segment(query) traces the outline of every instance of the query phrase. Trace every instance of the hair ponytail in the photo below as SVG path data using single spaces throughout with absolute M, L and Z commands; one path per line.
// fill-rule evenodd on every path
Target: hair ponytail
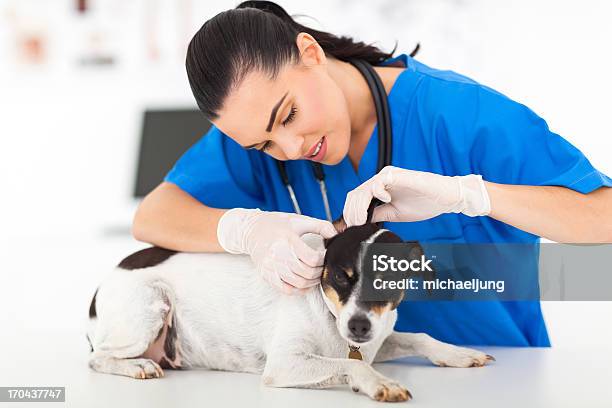
M 378 48 L 372 45 L 368 45 L 362 42 L 357 42 L 350 37 L 333 35 L 333 34 L 316 30 L 297 23 L 284 9 L 275 3 L 268 1 L 245 1 L 236 8 L 255 8 L 272 14 L 278 17 L 290 26 L 296 33 L 305 32 L 311 35 L 320 45 L 326 54 L 340 60 L 345 61 L 353 58 L 365 60 L 373 65 L 377 65 L 392 57 L 397 47 L 397 41 L 391 53 L 385 53 Z

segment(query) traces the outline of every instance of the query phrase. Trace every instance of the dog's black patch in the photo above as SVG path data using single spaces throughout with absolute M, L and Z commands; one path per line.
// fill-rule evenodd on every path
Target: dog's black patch
M 172 365 L 168 359 L 164 356 L 162 356 L 160 361 L 158 363 L 162 369 L 175 369 L 180 370 L 183 368 L 180 366 L 172 366 Z
M 93 318 L 97 317 L 96 310 L 96 304 L 95 306 L 96 301 L 96 297 L 98 290 L 99 289 L 96 289 L 91 302 L 89 310 L 89 318 Z
M 97 316 L 95 303 L 96 305 L 96 298 L 98 290 L 99 289 L 96 289 L 89 307 L 89 318 L 96 318 Z M 92 343 L 88 335 L 89 334 L 86 334 L 86 338 L 90 346 L 90 352 L 93 352 L 94 350 Z
M 389 231 L 379 235 L 374 242 L 377 243 L 403 243 L 408 251 L 406 258 L 407 260 L 419 259 L 423 253 L 423 249 L 418 241 L 403 241 L 399 236 L 394 233 Z M 357 300 L 357 305 L 363 307 L 364 309 L 371 310 L 375 308 L 383 308 L 389 304 L 390 304 L 392 309 L 395 309 L 403 299 L 404 295 L 404 290 L 398 289 L 396 290 L 386 290 L 385 300 L 377 301 L 365 301 Z
M 174 361 L 176 357 L 176 349 L 175 345 L 177 336 L 176 320 L 174 314 L 172 317 L 172 322 L 171 326 L 168 326 L 166 337 L 164 344 L 164 348 L 165 354 L 170 360 L 170 361 Z
M 323 289 L 330 285 L 338 295 L 339 301 L 344 304 L 348 299 L 359 277 L 357 271 L 357 255 L 359 254 L 361 243 L 373 235 L 380 227 L 374 224 L 366 224 L 359 226 L 353 226 L 348 228 L 326 241 L 326 252 L 324 260 L 324 267 L 326 272 L 322 276 L 322 281 Z M 350 274 L 346 273 L 349 269 L 354 272 Z
M 119 263 L 118 267 L 127 270 L 139 269 L 158 265 L 177 253 L 176 251 L 155 246 L 148 248 L 136 252 L 128 256 Z
M 172 368 L 172 367 L 168 361 L 163 355 L 158 363 L 162 369 L 168 369 Z

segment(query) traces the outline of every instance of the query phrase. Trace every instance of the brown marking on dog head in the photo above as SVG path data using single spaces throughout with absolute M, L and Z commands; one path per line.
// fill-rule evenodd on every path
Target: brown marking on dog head
M 384 304 L 377 304 L 370 308 L 371 311 L 376 314 L 380 316 L 384 313 L 388 311 L 392 310 L 392 302 L 387 302 Z
M 343 306 L 343 305 L 338 294 L 334 289 L 333 287 L 327 285 L 323 287 L 323 290 L 328 299 L 334 304 L 335 308 L 335 310 L 339 313 Z

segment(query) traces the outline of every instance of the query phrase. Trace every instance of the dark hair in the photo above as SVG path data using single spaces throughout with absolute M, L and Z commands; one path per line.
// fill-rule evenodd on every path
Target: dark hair
M 210 121 L 216 119 L 225 99 L 233 87 L 237 87 L 248 73 L 255 69 L 275 79 L 284 64 L 299 61 L 299 52 L 295 40 L 300 32 L 307 32 L 317 41 L 327 55 L 343 61 L 353 58 L 362 59 L 375 66 L 392 57 L 397 46 L 389 53 L 385 53 L 375 46 L 355 41 L 351 38 L 343 36 L 339 37 L 329 33 L 315 30 L 297 23 L 281 6 L 269 1 L 245 1 L 235 8 L 222 12 L 205 22 L 189 43 L 186 59 L 186 68 L 190 86 L 200 109 Z M 411 55 L 416 54 L 418 46 Z

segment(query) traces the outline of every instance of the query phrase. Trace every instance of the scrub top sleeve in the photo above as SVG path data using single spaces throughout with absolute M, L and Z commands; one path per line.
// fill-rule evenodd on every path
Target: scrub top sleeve
M 594 168 L 582 152 L 562 137 L 549 130 L 547 123 L 530 109 L 485 86 L 460 84 L 464 88 L 465 103 L 462 122 L 458 124 L 466 139 L 454 141 L 463 153 L 469 156 L 473 173 L 482 175 L 485 180 L 498 183 L 542 186 L 546 185 L 563 186 L 581 193 L 588 193 L 603 186 L 612 187 L 612 179 Z
M 215 208 L 257 208 L 264 209 L 265 203 L 260 182 L 260 167 L 253 163 L 258 159 L 252 154 L 258 152 L 246 150 L 213 125 L 210 130 L 197 142 L 182 155 L 163 180 L 173 183 L 205 205 Z

